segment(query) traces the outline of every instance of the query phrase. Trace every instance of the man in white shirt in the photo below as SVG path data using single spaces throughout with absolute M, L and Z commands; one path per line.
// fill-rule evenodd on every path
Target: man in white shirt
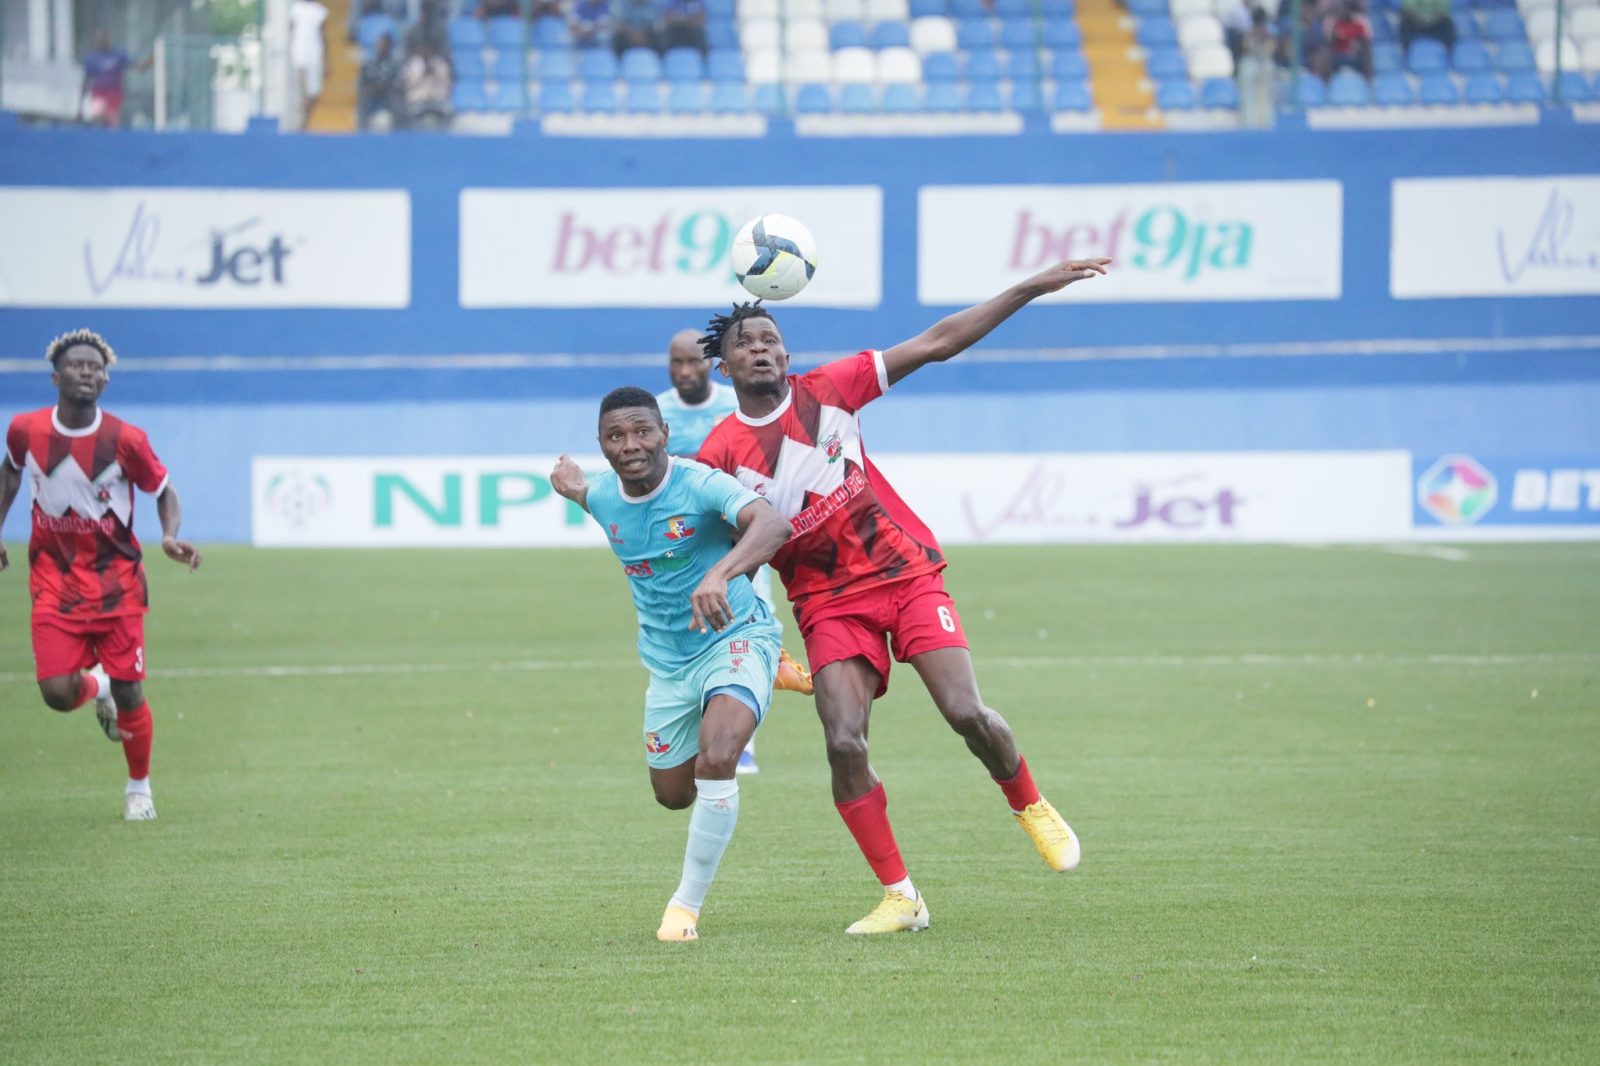
M 298 81 L 302 100 L 302 126 L 308 120 L 321 92 L 325 61 L 324 26 L 328 16 L 328 8 L 318 0 L 293 0 L 289 7 L 289 50 L 291 66 Z

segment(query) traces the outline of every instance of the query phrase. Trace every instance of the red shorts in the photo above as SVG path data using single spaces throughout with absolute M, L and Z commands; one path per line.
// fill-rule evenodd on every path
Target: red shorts
M 799 625 L 806 649 L 809 667 L 814 674 L 828 664 L 859 656 L 865 658 L 881 677 L 875 699 L 887 691 L 891 650 L 895 660 L 903 662 L 920 653 L 950 647 L 969 647 L 952 599 L 944 590 L 941 573 L 935 572 L 830 600 L 820 600 L 804 606 L 799 613 Z
M 128 614 L 87 620 L 73 620 L 34 616 L 32 623 L 32 637 L 37 679 L 66 675 L 100 663 L 111 679 L 121 681 L 141 681 L 145 678 L 143 614 Z

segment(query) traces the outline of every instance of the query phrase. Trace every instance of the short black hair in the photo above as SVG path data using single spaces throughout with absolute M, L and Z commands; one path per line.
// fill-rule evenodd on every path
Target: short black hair
M 733 304 L 730 314 L 715 314 L 708 322 L 708 333 L 699 339 L 706 360 L 718 359 L 722 357 L 722 341 L 728 330 L 735 324 L 753 318 L 765 318 L 777 324 L 775 318 L 759 299 L 753 302 Z
M 610 411 L 619 409 L 641 407 L 649 409 L 659 423 L 663 421 L 659 406 L 654 395 L 647 390 L 634 386 L 624 386 L 612 390 L 602 399 L 599 412 L 601 418 Z
M 78 329 L 57 337 L 47 346 L 46 358 L 54 367 L 61 356 L 72 347 L 85 346 L 94 348 L 101 354 L 108 369 L 116 363 L 116 355 L 107 341 L 97 333 L 88 329 Z

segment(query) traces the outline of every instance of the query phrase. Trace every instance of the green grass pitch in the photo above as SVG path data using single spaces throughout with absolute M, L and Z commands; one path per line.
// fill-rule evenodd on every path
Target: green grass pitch
M 153 557 L 147 691 L 156 715 L 155 824 L 121 823 L 122 759 L 89 714 L 48 711 L 32 686 L 23 548 L 0 580 L 0 1062 L 601 1062 L 1034 1063 L 1063 1061 L 1600 1060 L 1600 545 L 1470 546 L 1435 554 L 1266 547 L 956 549 L 947 578 L 970 634 L 986 699 L 1009 719 L 1042 787 L 1081 833 L 1085 859 L 1076 874 L 1050 874 L 1007 814 L 1000 795 L 902 666 L 874 716 L 873 749 L 904 855 L 933 912 L 930 931 L 862 941 L 841 933 L 880 893 L 833 808 L 811 701 L 780 693 L 760 739 L 761 775 L 743 782 L 741 823 L 702 918 L 700 943 L 662 946 L 652 933 L 679 871 L 686 818 L 651 801 L 638 736 L 643 682 L 622 575 L 604 552 L 307 552 L 214 548 L 196 576 Z

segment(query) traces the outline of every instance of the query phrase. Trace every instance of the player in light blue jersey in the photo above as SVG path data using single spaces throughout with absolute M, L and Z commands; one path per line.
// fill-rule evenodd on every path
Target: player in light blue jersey
M 663 418 L 670 431 L 669 451 L 672 455 L 693 458 L 714 426 L 738 407 L 734 389 L 711 380 L 709 362 L 704 358 L 699 331 L 685 328 L 670 339 L 668 350 L 668 368 L 673 387 L 656 395 Z M 775 689 L 811 695 L 814 688 L 809 671 L 786 651 L 782 650 Z M 771 590 L 771 569 L 763 565 L 751 578 L 756 594 L 777 617 Z M 738 774 L 752 774 L 759 772 L 755 754 L 755 741 L 753 737 L 739 758 Z
M 768 560 L 790 537 L 790 527 L 767 502 L 726 474 L 668 453 L 668 431 L 655 400 L 646 390 L 628 387 L 611 391 L 600 404 L 599 441 L 612 470 L 587 481 L 579 467 L 563 454 L 550 478 L 557 492 L 584 507 L 605 531 L 630 585 L 639 625 L 638 652 L 649 673 L 643 728 L 647 764 L 656 800 L 672 810 L 693 806 L 681 880 L 665 911 L 656 937 L 666 942 L 698 939 L 697 919 L 717 867 L 733 833 L 740 804 L 735 765 L 766 712 L 781 653 L 781 629 L 744 576 Z

